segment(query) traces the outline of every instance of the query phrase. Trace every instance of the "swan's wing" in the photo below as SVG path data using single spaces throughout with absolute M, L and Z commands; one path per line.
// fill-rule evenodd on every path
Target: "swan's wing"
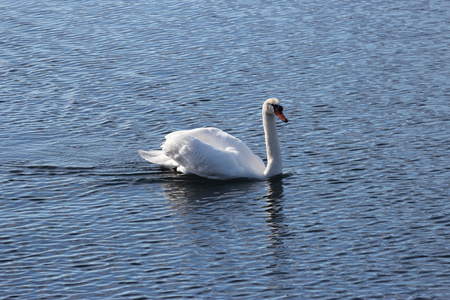
M 161 166 L 159 167 L 170 168 L 178 167 L 180 165 L 164 154 L 164 152 L 160 150 L 146 151 L 142 150 L 138 150 L 138 152 L 142 158 L 152 163 Z
M 261 159 L 257 156 L 242 142 L 238 139 L 216 128 L 202 128 L 191 130 L 174 132 L 166 136 L 166 141 L 163 146 L 163 151 L 166 156 L 172 159 L 180 165 L 179 170 L 185 173 L 193 173 L 202 176 L 215 179 L 225 179 L 243 177 L 258 178 L 262 177 L 265 167 Z

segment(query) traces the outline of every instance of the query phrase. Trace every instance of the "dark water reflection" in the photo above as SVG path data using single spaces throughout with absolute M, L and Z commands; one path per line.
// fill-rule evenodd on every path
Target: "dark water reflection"
M 283 209 L 283 181 L 287 176 L 281 176 L 264 181 L 236 180 L 224 182 L 220 181 L 207 180 L 194 176 L 185 178 L 162 183 L 164 194 L 168 201 L 168 207 L 178 219 L 176 226 L 178 233 L 178 240 L 192 251 L 196 252 L 200 251 L 207 256 L 215 251 L 215 260 L 222 260 L 233 259 L 239 252 L 248 258 L 247 267 L 228 270 L 229 280 L 238 282 L 247 283 L 255 276 L 262 276 L 271 282 L 262 283 L 261 289 L 266 285 L 268 295 L 275 293 L 281 293 L 291 285 L 286 280 L 295 277 L 294 270 L 288 267 L 289 263 L 293 259 L 290 255 L 289 246 L 285 244 L 285 239 L 292 239 L 295 234 L 289 230 L 288 224 L 286 224 Z M 253 265 L 259 261 L 258 266 Z
M 190 178 L 186 176 L 178 180 L 163 183 L 164 196 L 170 201 L 170 207 L 177 213 L 185 215 L 191 213 L 202 215 L 205 217 L 205 221 L 209 218 L 214 218 L 217 214 L 225 216 L 248 211 L 248 203 L 251 198 L 256 197 L 265 187 L 268 193 L 260 199 L 265 201 L 265 206 L 260 207 L 256 206 L 257 211 L 253 212 L 261 214 L 266 224 L 270 230 L 270 235 L 273 240 L 272 246 L 276 247 L 277 244 L 282 244 L 282 238 L 291 235 L 288 231 L 287 225 L 284 224 L 283 207 L 283 175 L 263 181 L 256 181 L 241 179 L 229 181 L 219 181 L 207 180 L 194 176 Z
M 265 210 L 269 215 L 265 222 L 269 225 L 271 234 L 271 240 L 269 248 L 274 249 L 275 254 L 279 252 L 279 250 L 286 251 L 283 247 L 284 243 L 282 240 L 293 235 L 293 232 L 289 232 L 289 228 L 285 221 L 283 209 L 283 200 L 284 194 L 283 183 L 283 179 L 280 175 L 279 177 L 272 178 L 267 180 L 268 194 L 264 197 L 266 200 L 266 205 Z

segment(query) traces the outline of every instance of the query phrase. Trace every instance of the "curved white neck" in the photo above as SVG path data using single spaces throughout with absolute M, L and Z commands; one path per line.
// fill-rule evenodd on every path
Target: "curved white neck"
M 264 172 L 264 177 L 271 177 L 282 173 L 282 162 L 281 153 L 278 136 L 276 128 L 275 115 L 271 115 L 263 112 L 263 125 L 265 134 L 265 138 L 267 155 L 267 165 Z

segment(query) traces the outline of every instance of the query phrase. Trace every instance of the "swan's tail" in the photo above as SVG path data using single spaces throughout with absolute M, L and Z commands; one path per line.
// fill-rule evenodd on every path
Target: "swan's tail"
M 142 150 L 138 150 L 138 152 L 142 158 L 152 163 L 161 166 L 159 167 L 170 168 L 175 168 L 179 166 L 180 165 L 164 154 L 163 151 L 159 150 L 147 151 Z

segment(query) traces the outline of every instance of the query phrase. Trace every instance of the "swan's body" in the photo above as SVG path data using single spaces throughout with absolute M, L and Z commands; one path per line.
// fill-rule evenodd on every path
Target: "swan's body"
M 162 146 L 162 150 L 147 151 L 139 150 L 141 157 L 150 162 L 166 168 L 174 168 L 183 173 L 191 173 L 212 179 L 253 178 L 259 179 L 271 177 L 282 173 L 282 163 L 281 154 L 275 121 L 276 114 L 285 122 L 287 121 L 282 112 L 283 108 L 275 97 L 264 101 L 262 112 L 267 154 L 267 167 L 265 167 L 263 161 L 257 156 L 240 140 L 217 128 L 200 128 L 191 130 L 177 131 L 166 135 L 166 141 Z

